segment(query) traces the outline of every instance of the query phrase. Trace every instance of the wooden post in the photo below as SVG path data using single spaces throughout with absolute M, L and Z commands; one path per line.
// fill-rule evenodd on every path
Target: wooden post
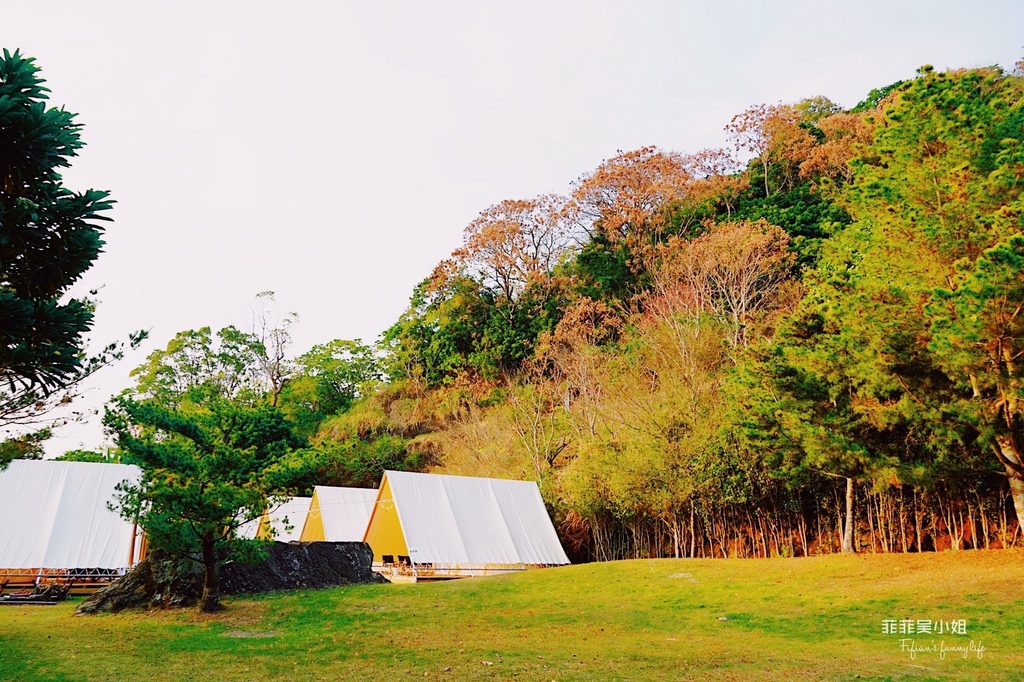
M 138 525 L 136 521 L 133 525 L 133 531 L 131 537 L 130 548 L 129 546 L 128 566 L 129 568 L 133 567 L 135 563 L 135 550 L 136 538 L 138 531 Z

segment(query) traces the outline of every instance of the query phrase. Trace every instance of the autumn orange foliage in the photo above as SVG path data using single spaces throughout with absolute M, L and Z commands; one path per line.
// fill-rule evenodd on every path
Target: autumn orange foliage
M 836 113 L 819 121 L 817 125 L 824 135 L 825 141 L 811 148 L 800 166 L 799 174 L 801 178 L 809 179 L 826 177 L 841 180 L 847 183 L 853 180 L 853 169 L 849 162 L 871 143 L 873 135 L 873 126 L 867 114 Z
M 547 276 L 570 251 L 573 244 L 566 216 L 566 199 L 556 195 L 544 195 L 530 200 L 505 200 L 486 209 L 466 227 L 464 245 L 436 267 L 431 280 L 436 288 L 459 275 L 469 276 L 483 285 L 501 293 L 508 301 L 514 302 L 520 293 L 533 281 Z
M 623 152 L 604 162 L 594 172 L 582 176 L 575 186 L 572 197 L 576 220 L 586 234 L 592 237 L 599 232 L 613 242 L 625 241 L 633 245 L 644 245 L 663 232 L 669 223 L 666 208 L 683 198 L 692 176 L 686 159 L 678 152 L 663 152 L 654 147 L 645 147 L 634 151 Z

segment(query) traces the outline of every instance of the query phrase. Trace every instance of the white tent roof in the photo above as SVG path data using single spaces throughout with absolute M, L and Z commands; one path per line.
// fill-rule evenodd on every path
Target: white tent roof
M 280 542 L 298 541 L 310 507 L 311 497 L 293 497 L 270 511 L 269 515 L 271 526 L 275 532 L 273 539 Z M 291 530 L 286 529 L 287 525 Z
M 386 475 L 412 560 L 417 563 L 476 565 L 511 564 L 566 564 L 570 563 L 559 541 L 535 482 L 388 471 Z
M 315 492 L 323 525 L 325 540 L 331 542 L 354 541 L 359 542 L 363 540 L 378 491 L 374 489 L 316 486 Z
M 239 538 L 247 539 L 251 540 L 257 537 L 262 519 L 262 515 L 239 525 L 236 531 L 236 536 Z
M 142 474 L 136 466 L 99 463 L 16 460 L 0 473 L 0 568 L 22 569 L 33 568 L 69 569 L 76 568 L 122 569 L 129 567 L 134 525 L 108 509 L 107 502 L 115 502 L 116 486 L 123 481 L 137 482 Z

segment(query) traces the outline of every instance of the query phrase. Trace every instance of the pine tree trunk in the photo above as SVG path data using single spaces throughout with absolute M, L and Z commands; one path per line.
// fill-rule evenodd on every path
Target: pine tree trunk
M 845 523 L 842 546 L 842 553 L 854 553 L 853 537 L 854 533 L 854 482 L 852 478 L 846 478 L 846 508 Z
M 866 508 L 869 527 L 869 536 L 871 543 L 871 552 L 876 553 L 875 523 L 874 522 L 873 505 L 870 495 L 866 500 L 867 502 Z M 850 512 L 849 492 L 848 493 L 847 510 L 848 520 Z M 847 551 L 845 546 L 843 551 Z
M 1003 459 L 1005 458 L 1004 464 L 1019 525 L 1024 529 L 1024 475 L 1020 472 L 1024 467 L 1020 455 L 1017 451 L 1011 438 L 997 435 L 996 440 Z
M 215 544 L 212 534 L 206 534 L 201 541 L 202 556 L 204 567 L 204 583 L 203 592 L 199 604 L 199 611 L 203 613 L 210 613 L 222 610 L 223 608 L 219 601 L 219 584 L 218 563 L 215 548 Z

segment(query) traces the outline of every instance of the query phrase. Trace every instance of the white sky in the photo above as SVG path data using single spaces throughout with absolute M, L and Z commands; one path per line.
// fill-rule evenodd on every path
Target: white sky
M 618 151 L 649 145 L 686 152 L 724 144 L 723 125 L 751 104 L 823 95 L 850 107 L 873 89 L 910 76 L 925 62 L 939 69 L 996 64 L 1009 68 L 1024 54 L 1024 2 L 1012 0 L 857 0 L 741 0 L 654 2 L 375 3 L 371 2 L 113 2 L 9 2 L 0 15 L 0 45 L 35 57 L 52 91 L 51 101 L 78 113 L 87 147 L 64 179 L 71 189 L 108 189 L 117 201 L 104 252 L 82 282 L 85 288 L 102 287 L 93 338 L 97 346 L 144 327 L 152 336 L 141 350 L 94 379 L 92 392 L 79 407 L 97 406 L 130 383 L 126 373 L 182 329 L 247 325 L 254 294 L 273 289 L 279 312 L 298 312 L 294 352 L 337 338 L 373 340 L 402 314 L 414 286 L 460 243 L 462 230 L 481 210 L 498 201 L 567 191 L 569 183 Z M 50 444 L 51 455 L 76 447 L 96 448 L 104 440 L 97 419 L 64 430 Z

